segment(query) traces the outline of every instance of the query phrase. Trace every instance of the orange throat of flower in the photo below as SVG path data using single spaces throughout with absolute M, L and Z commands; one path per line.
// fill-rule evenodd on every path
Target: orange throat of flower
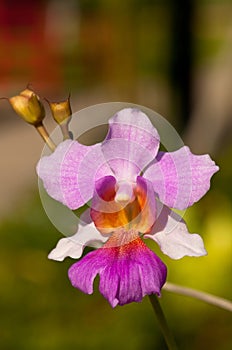
M 139 183 L 130 184 L 131 187 L 130 196 L 129 198 L 128 193 L 119 192 L 117 186 L 110 186 L 106 189 L 97 203 L 95 202 L 91 210 L 91 216 L 98 230 L 103 234 L 109 234 L 120 229 L 127 231 L 132 230 L 143 233 L 149 233 L 154 222 L 154 216 L 155 208 L 152 208 L 150 203 L 147 189 Z

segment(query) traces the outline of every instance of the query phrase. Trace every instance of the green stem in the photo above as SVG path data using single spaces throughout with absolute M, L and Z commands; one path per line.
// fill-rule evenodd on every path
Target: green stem
M 165 340 L 169 350 L 177 350 L 177 347 L 174 339 L 170 331 L 164 314 L 160 304 L 158 298 L 155 294 L 151 294 L 153 295 L 149 295 L 149 298 L 153 308 L 156 314 L 158 321 L 159 324 Z
M 201 291 L 186 287 L 177 285 L 169 282 L 166 282 L 164 286 L 163 285 L 163 290 L 164 290 L 178 294 L 187 296 L 203 301 L 207 303 L 224 309 L 232 312 L 232 302 L 223 298 L 206 293 Z

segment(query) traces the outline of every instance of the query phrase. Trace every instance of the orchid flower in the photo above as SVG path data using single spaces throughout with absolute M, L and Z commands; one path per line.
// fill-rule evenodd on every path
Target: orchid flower
M 75 235 L 61 239 L 49 255 L 49 258 L 60 261 L 69 256 L 77 259 L 81 257 L 85 246 L 91 245 L 96 248 L 71 266 L 68 275 L 73 286 L 88 294 L 93 293 L 93 283 L 96 276 L 100 274 L 99 290 L 113 307 L 139 301 L 146 295 L 155 294 L 159 296 L 167 275 L 167 268 L 158 256 L 144 244 L 144 239 L 149 238 L 157 243 L 163 253 L 174 259 L 178 259 L 184 256 L 202 256 L 206 254 L 202 238 L 197 234 L 189 233 L 186 224 L 180 215 L 169 208 L 174 208 L 183 210 L 195 203 L 209 190 L 211 177 L 219 169 L 208 155 L 195 155 L 185 146 L 173 152 L 159 152 L 160 141 L 159 134 L 146 115 L 138 109 L 126 108 L 115 114 L 109 121 L 108 134 L 102 143 L 87 146 L 73 140 L 66 140 L 60 143 L 53 154 L 41 158 L 38 164 L 37 171 L 49 195 L 69 208 L 75 210 L 88 203 L 89 207 L 81 216 L 78 230 Z

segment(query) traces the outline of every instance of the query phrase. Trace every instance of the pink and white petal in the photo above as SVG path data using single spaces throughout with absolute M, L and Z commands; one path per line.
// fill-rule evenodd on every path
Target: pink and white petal
M 108 237 L 103 237 L 98 230 L 94 226 L 93 222 L 86 224 L 82 222 L 79 225 L 77 233 L 72 236 L 60 239 L 58 242 L 56 247 L 49 253 L 48 258 L 54 260 L 59 261 L 63 261 L 67 257 L 69 257 L 77 259 L 81 257 L 84 249 L 87 246 L 95 247 L 96 248 L 100 248 L 108 239 Z
M 129 180 L 134 181 L 137 175 L 139 175 L 144 168 L 156 157 L 158 150 L 160 141 L 159 134 L 150 121 L 146 114 L 137 109 L 127 108 L 120 111 L 109 120 L 109 130 L 105 140 L 102 144 L 102 150 L 105 157 L 116 177 L 118 181 L 123 180 Z
M 68 140 L 62 142 L 51 155 L 41 158 L 37 166 L 37 171 L 38 175 L 43 181 L 44 186 L 49 195 L 53 198 L 59 201 L 71 209 L 76 209 L 85 204 L 92 197 L 94 190 L 94 185 L 96 180 L 104 175 L 113 174 L 106 162 L 101 151 L 100 144 L 89 146 L 82 145 L 76 141 Z
M 102 295 L 108 300 L 112 307 L 127 304 L 131 302 L 140 302 L 144 296 L 154 293 L 160 295 L 160 291 L 166 279 L 167 272 L 166 267 L 160 259 L 144 244 L 140 238 L 138 238 L 122 246 L 112 246 L 107 242 L 106 246 L 91 252 L 79 261 L 70 267 L 69 272 L 69 278 L 73 286 L 88 294 L 93 294 L 93 282 L 98 273 L 100 277 L 99 289 Z
M 155 157 L 158 151 L 160 138 L 157 131 L 150 121 L 146 114 L 138 109 L 134 108 L 125 108 L 114 115 L 109 121 L 109 130 L 105 140 L 115 139 L 119 139 L 131 141 L 136 143 L 141 144 L 148 150 L 152 152 L 154 157 Z
M 209 155 L 193 155 L 188 147 L 185 146 L 176 151 L 168 153 L 160 152 L 157 157 L 156 161 L 145 171 L 144 176 L 152 182 L 154 190 L 158 195 L 161 202 L 170 207 L 182 210 L 185 209 L 203 197 L 210 187 L 210 180 L 213 174 L 219 170 L 219 167 L 215 165 L 215 162 L 211 159 Z
M 162 252 L 168 256 L 173 259 L 179 259 L 185 256 L 195 256 L 195 257 L 207 255 L 202 238 L 197 234 L 189 233 L 185 222 L 179 215 L 171 210 L 167 207 L 163 206 L 161 210 L 159 208 L 159 215 L 151 233 L 144 236 L 144 238 L 150 238 L 158 243 Z
M 147 164 L 151 162 L 154 157 L 144 148 L 142 144 L 139 144 L 135 142 L 121 139 L 113 139 L 105 141 L 102 145 L 102 151 L 106 160 L 113 172 L 118 182 L 122 181 L 126 181 L 135 182 L 136 176 L 140 174 L 142 170 Z

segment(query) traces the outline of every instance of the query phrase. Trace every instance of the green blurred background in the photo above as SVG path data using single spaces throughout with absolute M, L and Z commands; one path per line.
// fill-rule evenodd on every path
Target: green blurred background
M 11 96 L 17 94 L 30 82 L 41 96 L 56 100 L 63 99 L 71 92 L 73 112 L 91 104 L 113 101 L 127 101 L 150 107 L 166 117 L 183 137 L 184 141 L 196 153 L 210 153 L 222 170 L 213 178 L 211 191 L 198 203 L 188 210 L 185 217 L 191 232 L 199 232 L 204 238 L 208 256 L 200 258 L 184 258 L 179 261 L 172 261 L 155 248 L 158 254 L 168 264 L 168 281 L 196 288 L 231 299 L 232 207 L 232 144 L 231 140 L 232 124 L 232 0 L 226 0 L 169 0 L 117 0 L 15 1 L 0 1 L 0 96 Z M 52 226 L 43 210 L 38 193 L 35 166 L 42 150 L 42 142 L 31 127 L 20 121 L 3 99 L 0 103 L 1 114 L 0 119 L 1 132 L 0 145 L 1 166 L 0 229 L 0 349 L 7 350 L 119 349 L 135 350 L 166 349 L 165 345 L 147 298 L 140 304 L 131 304 L 113 310 L 97 291 L 91 296 L 87 296 L 71 287 L 67 277 L 67 270 L 72 262 L 69 258 L 63 263 L 49 261 L 46 256 L 62 235 Z M 161 302 L 180 349 L 213 349 L 232 350 L 232 321 L 229 312 L 192 300 L 163 291 Z M 46 120 L 47 128 L 51 131 L 55 124 L 50 120 Z

